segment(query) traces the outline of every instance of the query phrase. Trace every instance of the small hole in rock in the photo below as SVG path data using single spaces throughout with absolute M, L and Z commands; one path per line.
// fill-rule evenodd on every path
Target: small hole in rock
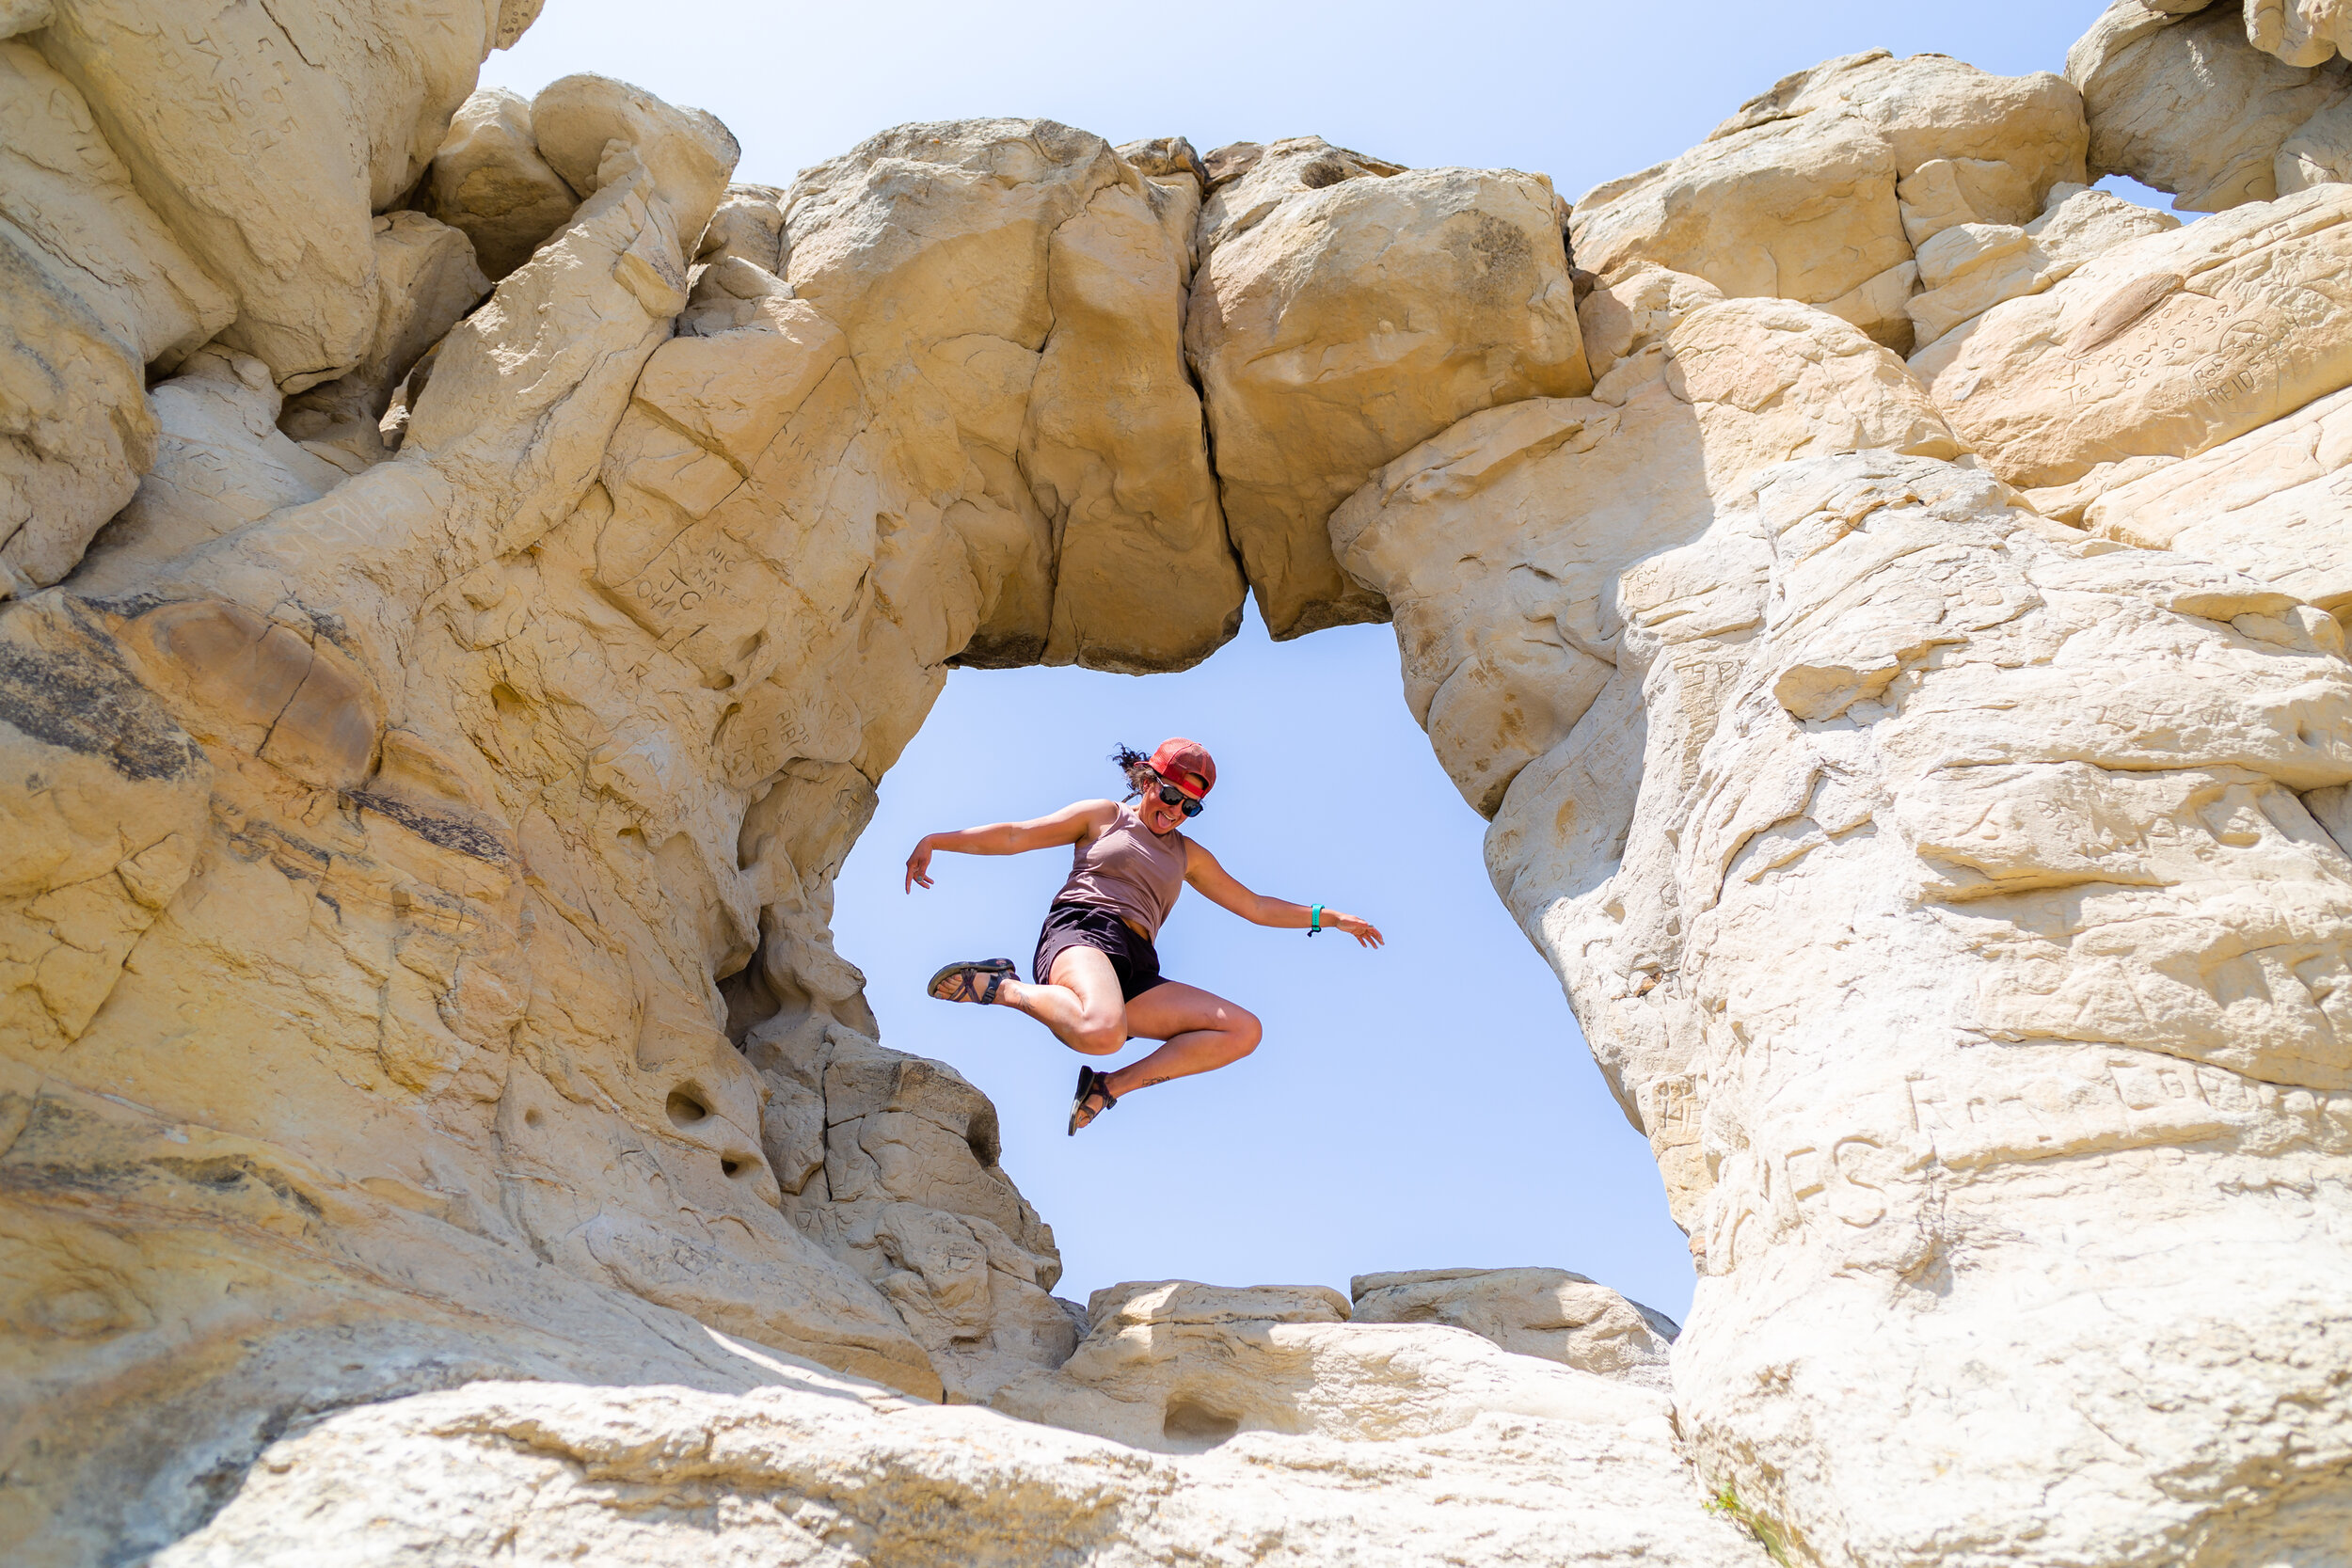
M 536 1108 L 525 1112 L 523 1119 L 526 1126 L 534 1128 L 540 1125 L 542 1120 L 542 1115 Z
M 1213 1445 L 1221 1443 L 1234 1436 L 1239 1429 L 1239 1418 L 1225 1415 L 1186 1400 L 1180 1400 L 1169 1402 L 1164 1419 L 1163 1435 L 1172 1441 Z
M 670 1118 L 676 1127 L 685 1128 L 706 1119 L 710 1113 L 707 1107 L 687 1090 L 681 1089 L 672 1091 L 667 1100 L 665 1108 Z
M 721 1166 L 723 1174 L 730 1178 L 737 1176 L 743 1168 L 742 1164 L 737 1160 L 729 1158 L 722 1160 Z

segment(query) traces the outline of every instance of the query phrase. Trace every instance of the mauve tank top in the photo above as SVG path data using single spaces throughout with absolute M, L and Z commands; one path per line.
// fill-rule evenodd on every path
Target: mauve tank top
M 1120 802 L 1115 826 L 1089 844 L 1075 845 L 1072 874 L 1053 902 L 1105 911 L 1138 925 L 1152 941 L 1184 887 L 1187 841 L 1180 831 L 1163 837 L 1153 834 L 1131 807 Z

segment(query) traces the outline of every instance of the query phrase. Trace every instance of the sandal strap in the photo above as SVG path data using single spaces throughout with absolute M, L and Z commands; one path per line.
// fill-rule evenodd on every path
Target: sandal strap
M 1082 1064 L 1067 1132 L 1073 1135 L 1084 1125 L 1089 1125 L 1102 1114 L 1117 1104 L 1119 1100 L 1108 1088 L 1106 1075 Z M 1101 1109 L 1089 1111 L 1088 1101 L 1100 1097 Z M 1082 1124 L 1078 1118 L 1083 1115 L 1087 1120 Z
M 930 987 L 936 988 L 945 983 L 946 990 L 930 990 L 930 994 L 940 1000 L 955 1003 L 975 1002 L 985 1004 L 993 1001 L 996 986 L 1016 974 L 1016 966 L 1008 958 L 992 958 L 946 966 L 932 976 Z M 979 990 L 979 977 L 983 975 L 990 976 L 990 989 L 984 996 Z

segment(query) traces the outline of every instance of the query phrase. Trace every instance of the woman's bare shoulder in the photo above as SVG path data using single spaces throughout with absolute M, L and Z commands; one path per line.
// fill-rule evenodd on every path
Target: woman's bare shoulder
M 1073 802 L 1054 815 L 1054 820 L 1082 822 L 1089 832 L 1101 832 L 1115 825 L 1119 817 L 1120 807 L 1118 802 L 1107 799 L 1097 799 Z

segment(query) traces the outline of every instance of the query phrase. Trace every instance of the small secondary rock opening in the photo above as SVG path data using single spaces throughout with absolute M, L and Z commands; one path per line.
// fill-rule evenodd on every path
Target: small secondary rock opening
M 1170 1400 L 1166 1408 L 1163 1424 L 1163 1434 L 1168 1441 L 1211 1447 L 1223 1443 L 1238 1433 L 1240 1427 L 1239 1417 L 1222 1413 L 1188 1398 L 1180 1396 Z

